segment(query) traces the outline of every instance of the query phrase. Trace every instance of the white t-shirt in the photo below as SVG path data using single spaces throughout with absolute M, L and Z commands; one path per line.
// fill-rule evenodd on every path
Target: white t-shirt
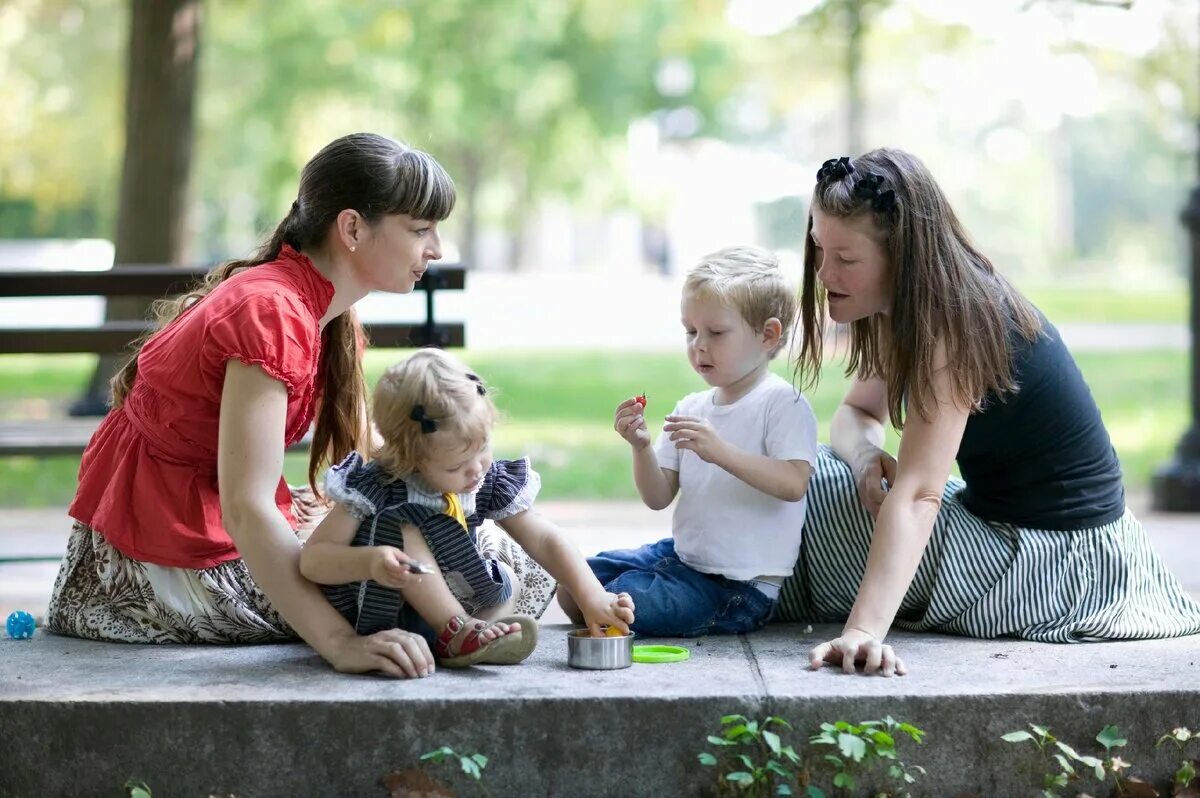
M 667 433 L 662 433 L 654 445 L 659 466 L 679 472 L 679 495 L 673 516 L 673 533 L 677 554 L 682 562 L 699 572 L 720 574 L 734 580 L 790 576 L 798 556 L 808 497 L 794 503 L 778 499 L 749 485 L 718 466 L 704 462 L 694 451 L 677 449 Z M 715 389 L 687 395 L 676 406 L 672 414 L 706 418 L 724 441 L 745 451 L 783 461 L 802 460 L 815 467 L 817 450 L 817 420 L 806 398 L 779 376 L 769 372 L 751 391 L 730 405 L 715 405 Z

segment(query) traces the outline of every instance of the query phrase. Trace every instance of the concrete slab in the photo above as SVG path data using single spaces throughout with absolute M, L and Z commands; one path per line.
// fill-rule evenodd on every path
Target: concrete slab
M 114 795 L 128 778 L 146 779 L 159 795 L 383 795 L 379 777 L 415 764 L 421 754 L 444 744 L 489 755 L 488 784 L 492 795 L 700 795 L 713 775 L 695 761 L 724 714 L 782 715 L 797 725 L 797 744 L 823 721 L 898 717 L 927 730 L 929 743 L 911 751 L 907 761 L 929 768 L 928 795 L 1030 795 L 1032 752 L 1000 741 L 999 736 L 1031 722 L 1044 723 L 1081 749 L 1109 722 L 1128 732 L 1130 757 L 1142 774 L 1166 774 L 1172 765 L 1167 751 L 1151 746 L 1158 735 L 1177 725 L 1200 726 L 1200 639 L 1049 647 L 1017 641 L 980 641 L 896 633 L 893 639 L 913 671 L 902 679 L 884 680 L 805 670 L 803 656 L 832 626 L 807 633 L 785 624 L 749 637 L 691 641 L 692 661 L 670 666 L 639 665 L 621 672 L 585 672 L 566 668 L 565 637 L 565 618 L 554 605 L 544 619 L 543 643 L 530 662 L 516 668 L 439 672 L 434 679 L 405 682 L 334 674 L 305 646 L 207 647 L 136 647 L 78 641 L 41 634 L 32 642 L 0 640 L 0 740 L 23 742 L 0 747 L 0 798 L 38 794 Z M 563 526 L 585 553 L 638 545 L 669 533 L 669 513 L 653 513 L 636 502 L 543 502 L 540 509 Z M 64 509 L 0 511 L 0 556 L 55 554 L 63 549 L 69 527 Z M 1200 517 L 1142 512 L 1150 537 L 1186 588 L 1200 596 Z M 20 608 L 42 614 L 58 567 L 54 562 L 0 565 L 0 613 Z
M 414 766 L 421 754 L 442 745 L 488 755 L 487 784 L 492 796 L 702 795 L 713 774 L 695 763 L 724 714 L 781 715 L 795 724 L 798 747 L 822 721 L 875 719 L 890 715 L 913 723 L 929 732 L 925 746 L 910 746 L 904 760 L 930 770 L 921 790 L 931 795 L 1030 795 L 1032 751 L 1001 742 L 999 736 L 1031 722 L 1044 723 L 1083 752 L 1100 727 L 1112 722 L 1128 733 L 1130 757 L 1143 773 L 1167 773 L 1172 757 L 1151 747 L 1156 736 L 1178 725 L 1196 725 L 1195 712 L 1200 703 L 1200 639 L 1062 646 L 897 634 L 895 641 L 913 669 L 910 676 L 890 680 L 806 670 L 804 656 L 814 641 L 836 630 L 779 625 L 752 636 L 683 641 L 694 655 L 688 662 L 605 672 L 577 671 L 566 666 L 565 626 L 545 626 L 539 651 L 521 667 L 440 671 L 432 678 L 408 682 L 334 674 L 304 646 L 130 646 L 94 643 L 40 634 L 32 642 L 0 641 L 0 740 L 0 796 L 57 795 L 114 795 L 128 778 L 145 779 L 159 795 L 319 796 L 385 794 L 377 781 L 389 771 Z

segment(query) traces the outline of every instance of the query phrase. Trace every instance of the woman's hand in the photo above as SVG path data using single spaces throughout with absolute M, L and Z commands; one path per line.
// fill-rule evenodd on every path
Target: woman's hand
M 420 576 L 412 573 L 407 564 L 414 561 L 401 550 L 391 546 L 374 546 L 372 550 L 370 565 L 370 579 L 386 587 L 397 589 L 403 589 L 420 580 Z
M 625 592 L 614 594 L 606 591 L 597 594 L 589 600 L 580 603 L 579 607 L 585 624 L 594 636 L 604 636 L 601 626 L 611 626 L 617 628 L 624 634 L 630 634 L 629 626 L 635 619 L 634 611 L 635 607 L 631 596 Z
M 398 629 L 391 629 L 364 636 L 353 633 L 337 637 L 325 654 L 325 658 L 335 670 L 344 673 L 358 673 L 379 672 L 398 678 L 415 678 L 433 675 L 435 662 L 425 639 L 420 635 Z
M 892 647 L 883 643 L 867 632 L 847 627 L 840 637 L 817 646 L 810 651 L 810 662 L 812 669 L 818 670 L 826 663 L 833 665 L 840 664 L 846 673 L 854 673 L 859 663 L 863 663 L 863 673 L 867 675 L 878 673 L 884 676 L 903 675 L 908 673 L 904 663 L 895 653 Z
M 624 401 L 616 408 L 614 420 L 614 429 L 636 450 L 642 449 L 651 444 L 651 437 L 646 424 L 644 414 L 644 404 L 635 397 Z
M 863 458 L 855 468 L 856 484 L 860 501 L 873 518 L 877 518 L 880 509 L 890 487 L 895 481 L 897 470 L 897 460 L 882 449 L 874 449 L 868 457 Z

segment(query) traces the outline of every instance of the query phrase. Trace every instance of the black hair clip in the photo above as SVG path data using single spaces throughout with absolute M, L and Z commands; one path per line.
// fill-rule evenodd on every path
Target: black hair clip
M 855 172 L 854 167 L 850 160 L 849 156 L 841 156 L 843 157 L 829 159 L 825 161 L 817 173 L 817 181 L 818 183 L 828 179 L 841 179 Z
M 487 391 L 486 387 L 482 383 L 480 377 L 474 373 L 468 372 L 466 375 L 467 379 L 471 380 L 477 384 L 476 388 L 479 395 L 482 396 L 486 395 Z
M 884 177 L 875 173 L 870 173 L 857 181 L 852 192 L 856 198 L 870 201 L 872 208 L 877 211 L 885 213 L 891 211 L 895 206 L 895 193 L 893 189 L 880 190 L 884 184 Z
M 437 431 L 437 425 L 435 420 L 427 417 L 425 413 L 425 409 L 423 405 L 415 405 L 410 414 L 410 419 L 419 423 L 423 434 L 429 434 Z

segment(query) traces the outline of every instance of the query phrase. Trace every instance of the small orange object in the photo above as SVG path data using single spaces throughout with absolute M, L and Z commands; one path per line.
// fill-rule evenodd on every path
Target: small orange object
M 645 394 L 642 394 L 635 396 L 635 400 L 641 407 L 645 408 L 647 404 L 647 398 Z
M 605 635 L 608 637 L 615 637 L 624 636 L 624 632 L 621 632 L 619 628 L 610 625 L 606 627 Z

